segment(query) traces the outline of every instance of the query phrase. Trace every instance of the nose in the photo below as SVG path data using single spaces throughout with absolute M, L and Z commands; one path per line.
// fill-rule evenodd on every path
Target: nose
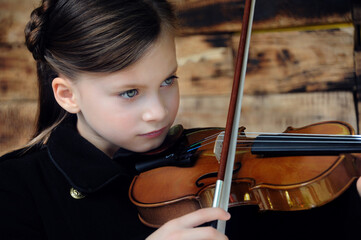
M 154 96 L 150 99 L 148 99 L 148 100 L 145 104 L 145 108 L 143 114 L 143 120 L 148 122 L 151 121 L 159 121 L 163 120 L 166 116 L 168 112 L 166 106 L 160 96 Z

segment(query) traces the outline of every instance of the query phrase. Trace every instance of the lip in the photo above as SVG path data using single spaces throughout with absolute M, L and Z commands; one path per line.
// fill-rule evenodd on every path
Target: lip
M 144 134 L 140 134 L 140 136 L 150 138 L 154 138 L 158 137 L 163 134 L 166 129 L 166 127 L 164 127 L 160 129 L 155 131 L 149 132 Z

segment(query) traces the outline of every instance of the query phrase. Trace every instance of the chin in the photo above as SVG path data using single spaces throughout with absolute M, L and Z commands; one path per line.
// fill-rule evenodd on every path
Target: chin
M 128 150 L 139 153 L 143 153 L 151 151 L 154 149 L 158 148 L 161 144 L 161 143 L 159 144 L 145 144 L 137 148 L 128 148 Z
M 148 146 L 143 149 L 145 150 L 140 152 L 147 152 L 151 151 L 160 147 L 164 141 L 164 139 L 163 139 L 159 141 L 158 142 L 149 144 Z
M 156 149 L 162 145 L 167 135 L 166 133 L 164 136 L 160 136 L 156 138 L 150 139 L 141 139 L 141 141 L 138 141 L 137 147 L 128 148 L 128 150 L 139 153 L 143 153 L 151 151 L 155 149 Z

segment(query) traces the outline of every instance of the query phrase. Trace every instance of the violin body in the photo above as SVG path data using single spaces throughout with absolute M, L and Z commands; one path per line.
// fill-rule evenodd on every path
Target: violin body
M 272 210 L 283 211 L 304 210 L 323 205 L 333 200 L 346 190 L 355 179 L 360 176 L 361 168 L 361 159 L 357 153 L 345 153 L 334 155 L 280 156 L 265 156 L 253 154 L 251 150 L 252 142 L 246 141 L 241 143 L 242 149 L 236 152 L 229 205 L 231 207 L 246 205 L 258 205 L 261 210 Z M 203 142 L 197 150 L 197 159 L 192 167 L 182 167 L 168 166 L 156 168 L 142 173 L 134 178 L 129 191 L 130 200 L 137 206 L 140 218 L 143 223 L 152 227 L 158 227 L 170 220 L 181 216 L 201 208 L 211 207 L 212 203 L 219 164 L 213 152 L 214 142 L 203 139 L 220 133 L 224 130 L 220 128 L 205 128 L 190 133 L 186 135 L 187 144 L 191 145 L 198 142 Z M 300 128 L 289 127 L 284 133 L 320 134 L 354 135 L 354 131 L 350 125 L 342 122 L 331 121 L 314 124 Z M 239 130 L 240 135 L 247 139 L 242 126 Z

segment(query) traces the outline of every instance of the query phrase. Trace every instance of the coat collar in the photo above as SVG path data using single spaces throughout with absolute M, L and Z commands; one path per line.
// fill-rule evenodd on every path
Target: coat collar
M 71 117 L 59 125 L 52 133 L 47 144 L 49 157 L 53 163 L 75 189 L 83 193 L 90 193 L 96 191 L 109 183 L 116 178 L 120 176 L 131 178 L 135 175 L 134 161 L 132 161 L 132 157 L 135 153 L 120 148 L 115 154 L 113 158 L 108 157 L 107 155 L 93 145 L 79 134 L 76 128 L 76 117 Z

